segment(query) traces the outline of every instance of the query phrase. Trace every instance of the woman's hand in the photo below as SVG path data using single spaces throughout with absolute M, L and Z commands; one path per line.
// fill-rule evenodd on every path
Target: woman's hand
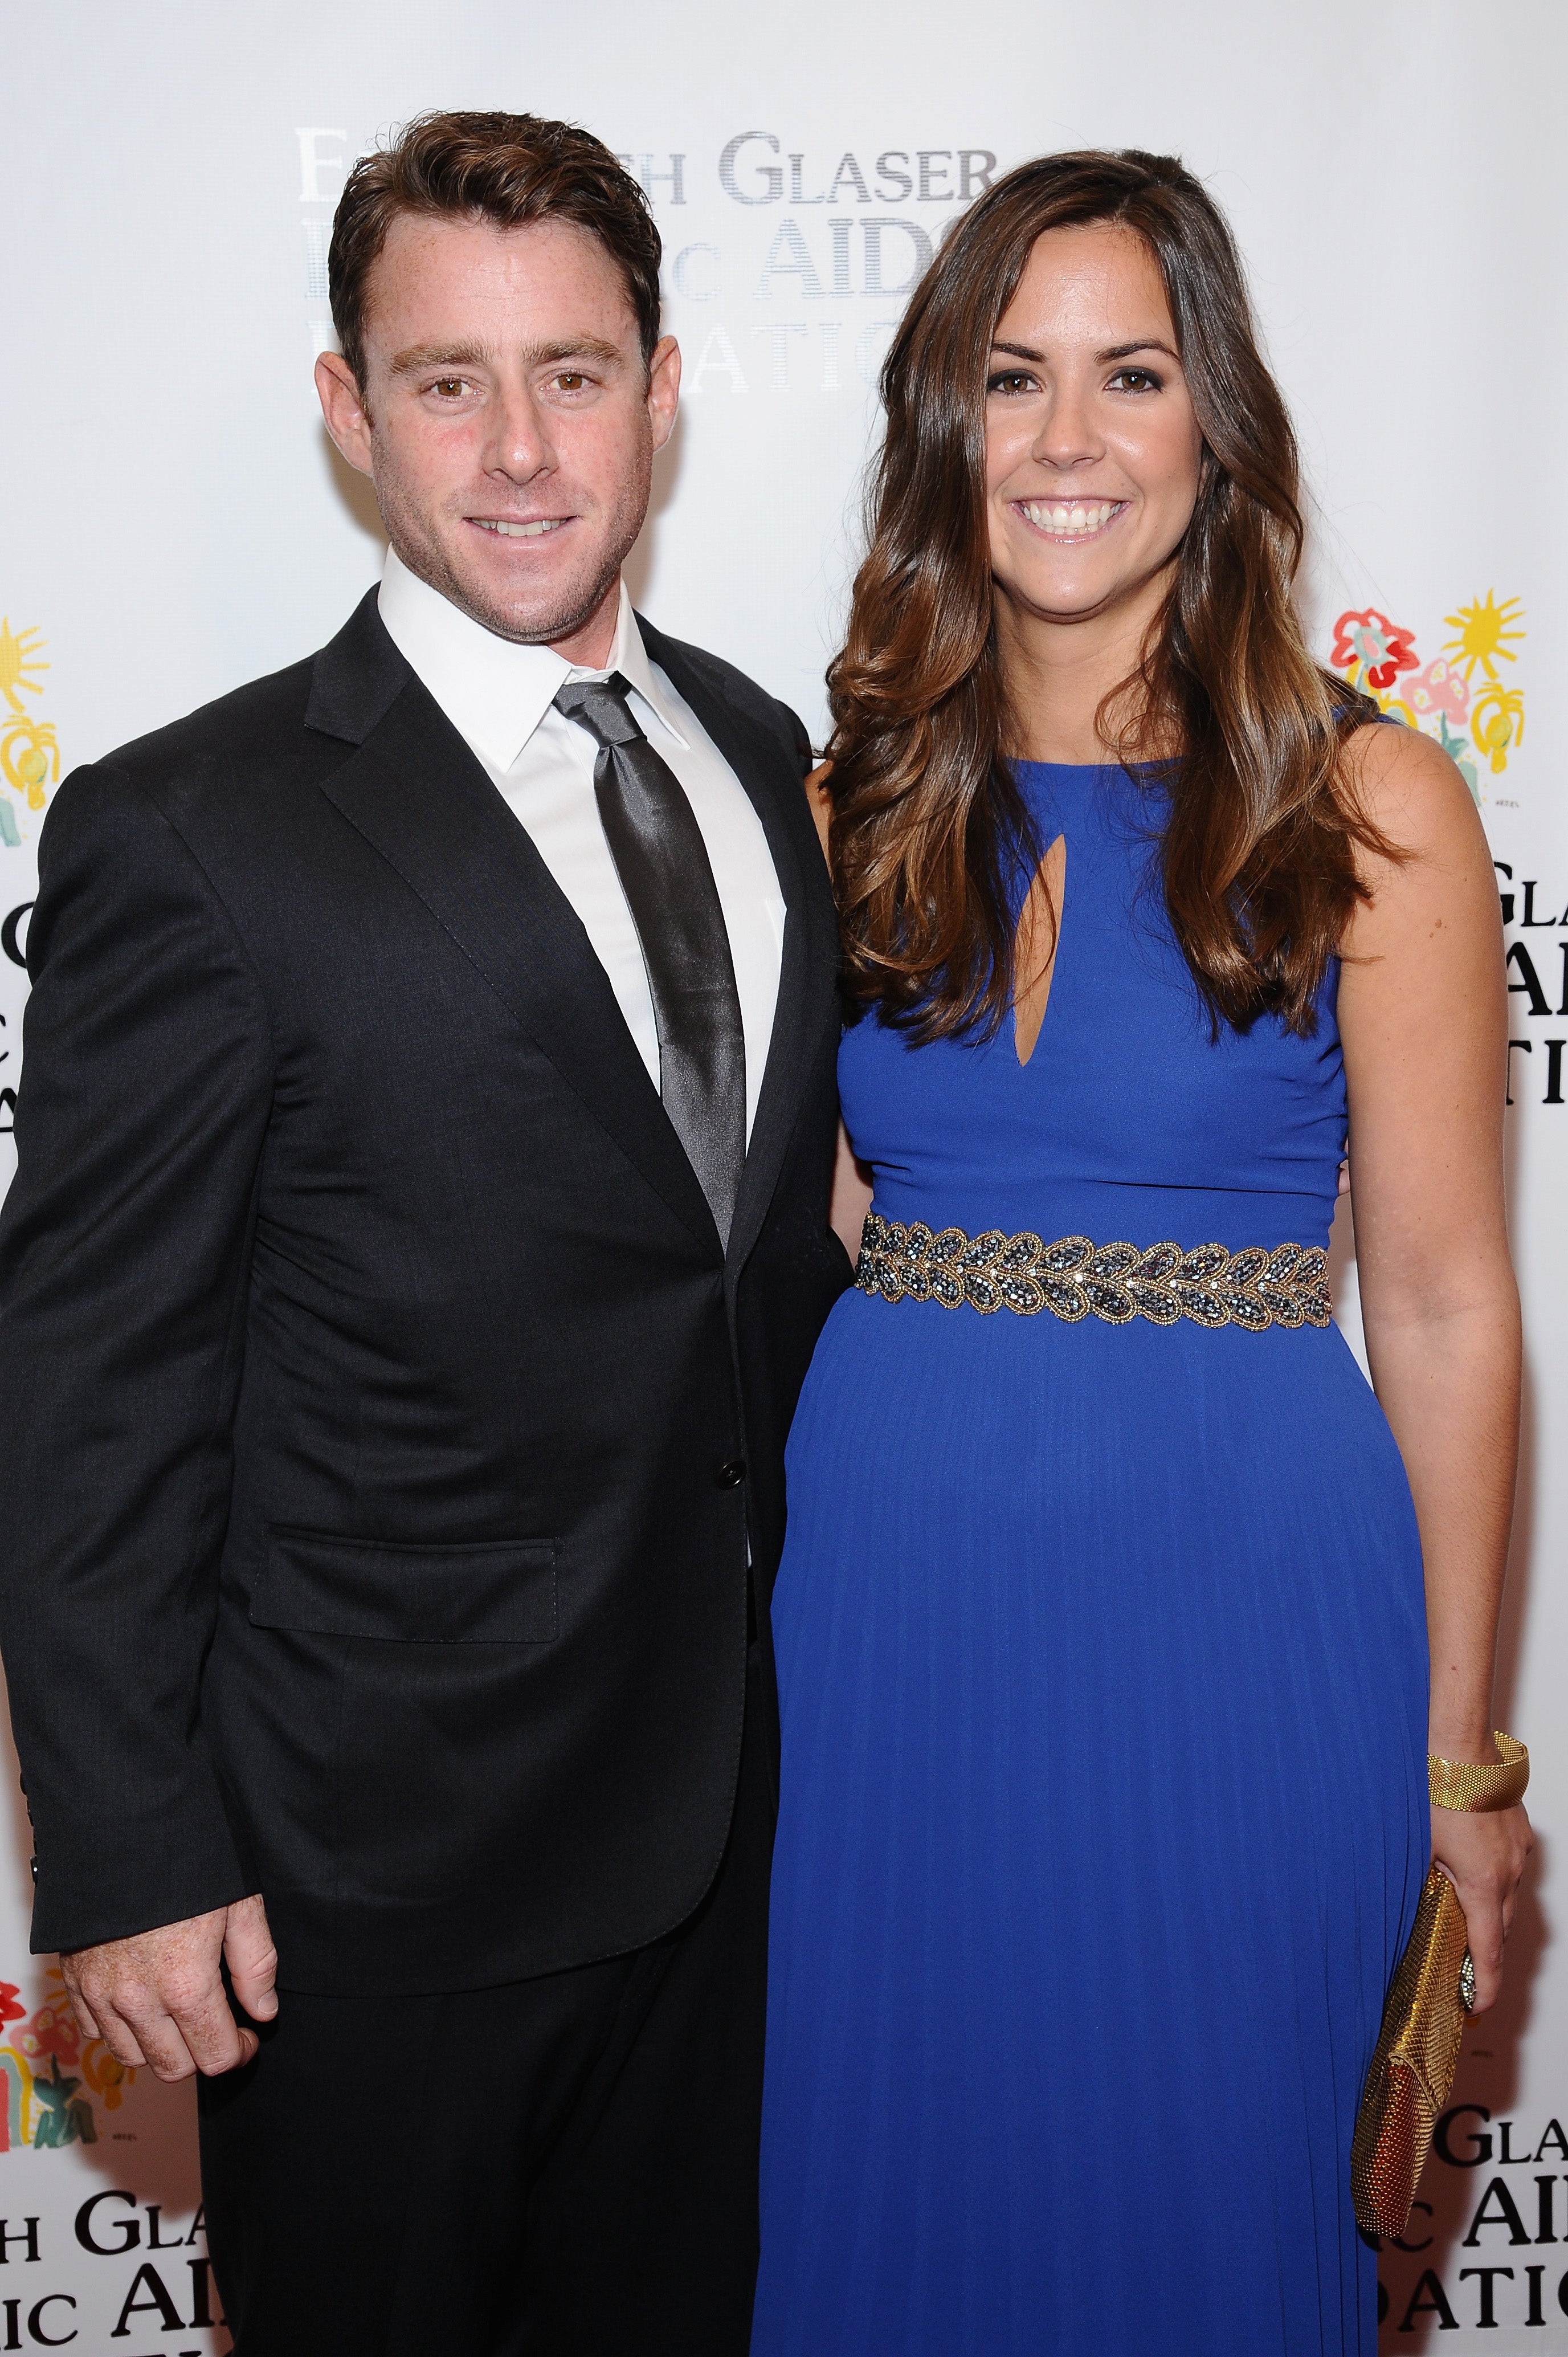
M 1455 1811 L 1434 1805 L 1431 1813 L 1434 1857 L 1454 1883 L 1465 1915 L 1475 1976 L 1474 2013 L 1480 2014 L 1492 2006 L 1501 1990 L 1503 1946 L 1512 1923 L 1520 1879 L 1535 1840 L 1522 1803 L 1504 1811 L 1482 1813 Z

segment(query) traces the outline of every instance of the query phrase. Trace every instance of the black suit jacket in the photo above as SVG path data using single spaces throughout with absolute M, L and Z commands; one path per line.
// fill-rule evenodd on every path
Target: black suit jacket
M 788 910 L 777 1018 L 727 1254 L 578 919 L 492 783 L 384 633 L 372 594 L 324 651 L 75 774 L 59 791 L 42 837 L 15 1182 L 0 1222 L 0 1425 L 9 1465 L 0 1562 L 4 1656 L 37 1845 L 36 1948 L 85 1945 L 264 1892 L 288 1985 L 327 1991 L 412 1992 L 498 1983 L 632 1949 L 682 1921 L 714 1875 L 731 1814 L 746 1679 L 748 1534 L 762 1621 L 784 1523 L 782 1444 L 814 1340 L 849 1268 L 826 1223 L 836 1118 L 835 919 L 802 788 L 800 724 L 732 668 L 643 626 L 645 642 L 730 761 L 761 817 Z

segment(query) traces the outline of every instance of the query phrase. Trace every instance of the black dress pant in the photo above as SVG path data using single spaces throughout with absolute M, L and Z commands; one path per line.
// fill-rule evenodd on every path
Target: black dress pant
M 237 2357 L 746 2357 L 757 2247 L 757 2200 L 772 1790 L 759 1710 L 749 1706 L 735 1814 L 721 1872 L 698 1911 L 675 1932 L 635 1953 L 514 1985 L 412 1998 L 334 1998 L 287 1989 L 250 2066 L 199 2084 L 202 2177 L 210 2252 Z

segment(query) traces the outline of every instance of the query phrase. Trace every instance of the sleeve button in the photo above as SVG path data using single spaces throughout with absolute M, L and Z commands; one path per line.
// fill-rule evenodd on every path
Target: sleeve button
M 714 1476 L 715 1487 L 724 1490 L 737 1488 L 745 1481 L 746 1469 L 744 1458 L 736 1458 L 726 1460 L 720 1464 Z

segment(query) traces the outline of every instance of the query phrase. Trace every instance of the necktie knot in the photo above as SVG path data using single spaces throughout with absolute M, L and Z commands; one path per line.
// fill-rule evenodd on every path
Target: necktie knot
M 569 682 L 554 695 L 553 705 L 564 716 L 586 729 L 602 749 L 639 742 L 644 734 L 629 707 L 629 684 L 621 673 L 616 672 L 604 680 Z

